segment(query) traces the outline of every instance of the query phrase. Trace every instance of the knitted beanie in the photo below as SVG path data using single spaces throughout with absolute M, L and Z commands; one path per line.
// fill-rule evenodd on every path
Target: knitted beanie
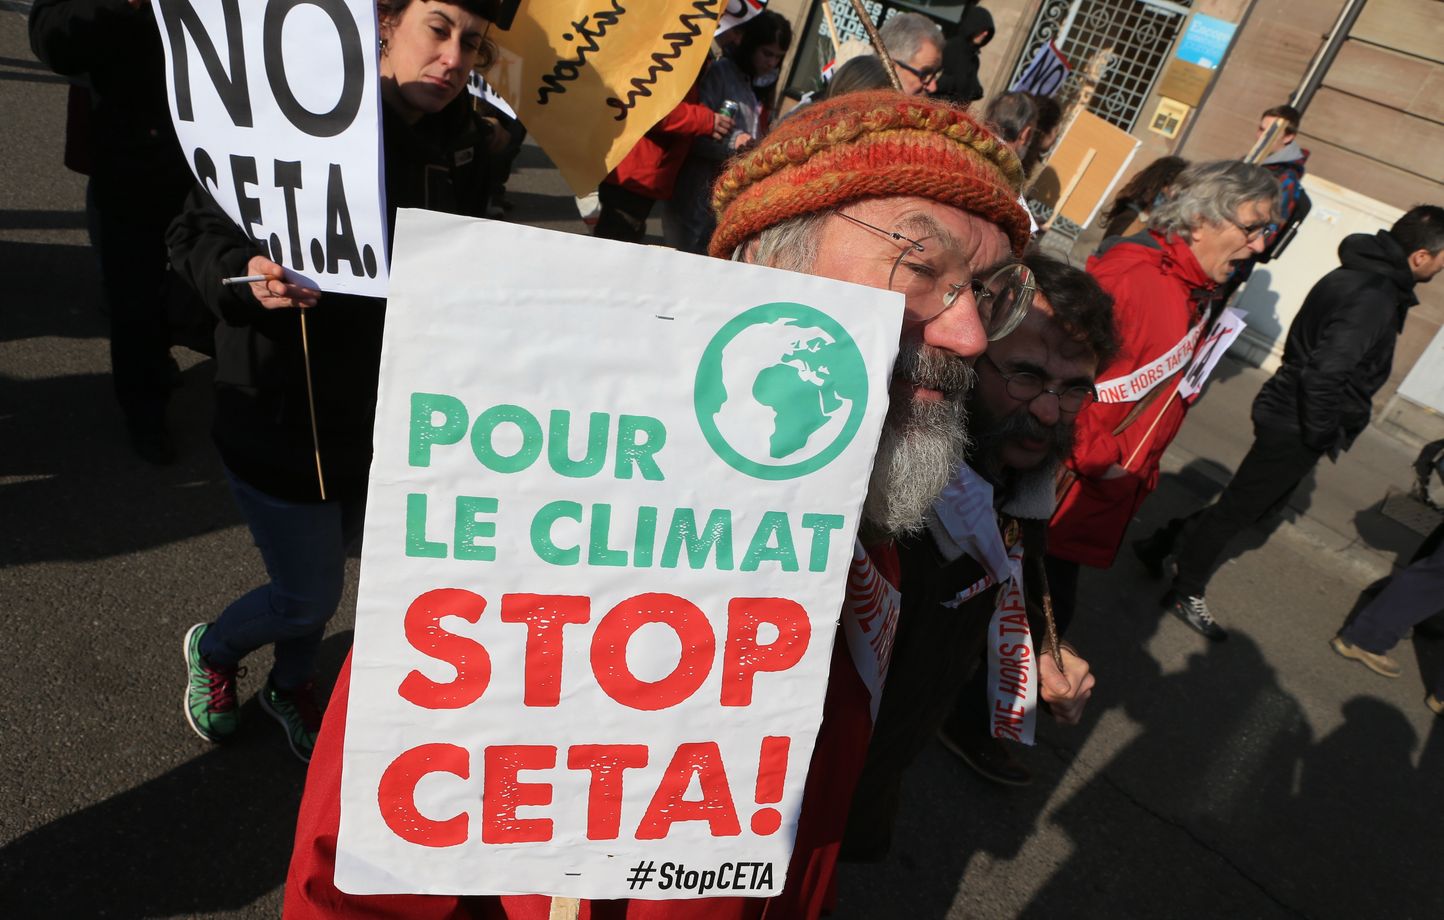
M 1002 228 L 1019 255 L 1030 239 L 1030 223 L 1018 199 L 1023 176 L 1017 158 L 1001 141 L 959 107 L 941 101 L 877 90 L 848 94 L 813 104 L 784 121 L 752 150 L 729 161 L 714 187 L 713 205 L 719 220 L 708 250 L 713 256 L 728 257 L 740 243 L 787 219 L 836 208 L 859 199 L 901 196 L 925 197 L 978 215 Z

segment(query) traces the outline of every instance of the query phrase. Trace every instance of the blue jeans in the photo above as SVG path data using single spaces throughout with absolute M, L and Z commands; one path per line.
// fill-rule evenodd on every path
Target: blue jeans
M 231 603 L 202 637 L 199 651 L 210 664 L 220 667 L 234 667 L 247 653 L 274 643 L 273 684 L 282 689 L 295 689 L 310 680 L 325 626 L 338 607 L 343 590 L 347 548 L 360 534 L 364 518 L 365 501 L 293 502 L 276 498 L 253 487 L 227 470 L 228 481 L 265 563 L 270 582 L 251 591 Z

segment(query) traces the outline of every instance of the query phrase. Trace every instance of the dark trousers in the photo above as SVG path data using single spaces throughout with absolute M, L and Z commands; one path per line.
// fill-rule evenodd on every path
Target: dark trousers
M 246 654 L 267 645 L 274 645 L 273 684 L 280 689 L 293 690 L 311 679 L 314 663 L 327 623 L 338 606 L 343 594 L 347 548 L 359 537 L 364 519 L 365 501 L 290 502 L 265 493 L 226 470 L 231 488 L 263 559 L 270 581 L 233 601 L 202 636 L 200 652 L 211 664 L 224 667 L 237 665 Z
M 1346 640 L 1368 651 L 1380 654 L 1388 652 L 1411 628 L 1439 612 L 1444 594 L 1444 543 L 1438 543 L 1431 554 L 1413 563 L 1393 577 L 1379 595 L 1361 611 L 1340 633 Z M 1431 692 L 1437 699 L 1444 699 L 1444 668 L 1433 677 Z
M 112 375 L 117 398 L 131 427 L 150 428 L 163 424 L 164 410 L 169 397 L 174 366 L 170 357 L 170 332 L 168 314 L 168 257 L 164 241 L 166 229 L 181 207 L 181 199 L 158 185 L 98 176 L 92 179 L 88 197 L 94 241 L 99 257 L 104 297 L 109 316 Z
M 646 224 L 655 200 L 605 181 L 599 188 L 600 215 L 593 231 L 594 237 L 637 243 L 643 242 L 646 234 Z
M 1215 503 L 1190 518 L 1176 552 L 1177 572 L 1173 589 L 1182 596 L 1203 596 L 1208 582 L 1228 544 L 1234 537 L 1282 505 L 1318 462 L 1321 452 L 1305 446 L 1296 431 L 1256 424 L 1254 442 L 1236 472 Z

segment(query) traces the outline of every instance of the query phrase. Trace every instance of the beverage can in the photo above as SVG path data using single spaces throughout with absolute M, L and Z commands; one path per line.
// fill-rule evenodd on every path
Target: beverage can
M 733 100 L 726 100 L 719 106 L 718 113 L 734 120 L 740 112 L 740 104 Z

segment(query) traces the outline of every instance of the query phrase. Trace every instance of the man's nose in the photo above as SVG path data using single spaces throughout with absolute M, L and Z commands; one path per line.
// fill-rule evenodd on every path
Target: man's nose
M 1263 252 L 1267 244 L 1267 233 L 1261 233 L 1258 237 L 1252 240 L 1248 241 L 1247 245 L 1248 249 L 1257 254 Z
M 953 305 L 923 324 L 923 339 L 924 343 L 950 352 L 971 362 L 986 350 L 988 340 L 985 328 L 979 316 L 975 301 L 970 297 L 959 297 Z
M 1041 425 L 1051 428 L 1057 424 L 1061 414 L 1061 410 L 1058 395 L 1046 390 L 1037 395 L 1029 404 L 1029 412 Z

